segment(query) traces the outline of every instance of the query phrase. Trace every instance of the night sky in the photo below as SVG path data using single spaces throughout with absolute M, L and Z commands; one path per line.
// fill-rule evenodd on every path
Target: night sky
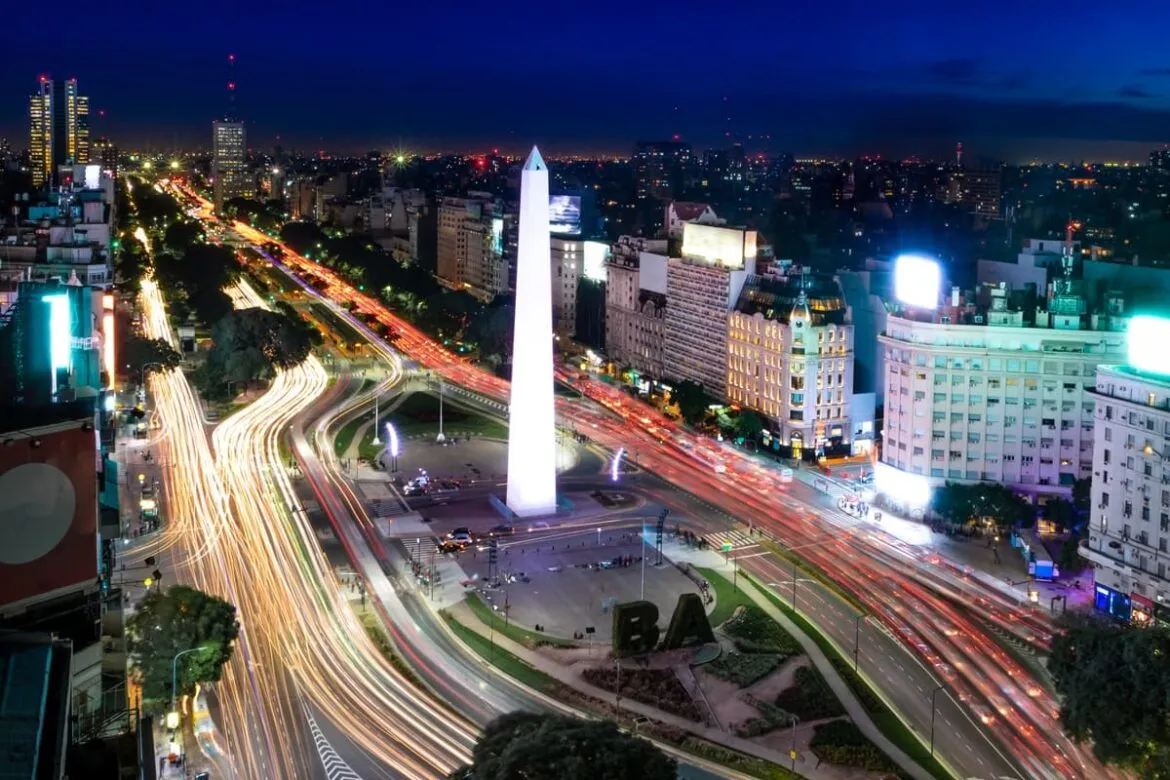
M 360 151 L 370 148 L 464 151 L 493 147 L 518 151 L 534 140 L 554 152 L 628 152 L 634 140 L 680 136 L 698 146 L 717 145 L 727 132 L 756 150 L 805 154 L 938 155 L 962 141 L 969 156 L 988 155 L 1009 159 L 1144 158 L 1147 150 L 1170 139 L 1170 4 L 1163 0 L 992 0 L 977 4 L 927 0 L 709 3 L 696 0 L 603 2 L 331 2 L 233 3 L 216 0 L 182 3 L 111 0 L 106 2 L 7 3 L 3 16 L 6 33 L 0 63 L 0 131 L 19 149 L 27 145 L 26 101 L 39 73 L 79 78 L 82 93 L 91 96 L 93 134 L 110 134 L 125 148 L 209 144 L 209 121 L 225 110 L 229 52 L 236 54 L 237 107 L 250 128 L 249 147 L 270 149 L 278 135 L 286 148 Z

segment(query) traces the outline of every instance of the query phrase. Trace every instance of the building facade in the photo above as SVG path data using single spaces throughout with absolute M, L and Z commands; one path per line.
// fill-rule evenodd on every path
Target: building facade
M 1095 424 L 1089 533 L 1080 550 L 1095 568 L 1094 604 L 1097 609 L 1124 620 L 1146 625 L 1156 617 L 1160 622 L 1170 622 L 1170 584 L 1166 571 L 1170 562 L 1170 378 L 1140 371 L 1128 365 L 1112 365 L 1099 368 L 1092 394 L 1095 399 L 1094 420 Z
M 935 486 L 947 481 L 1001 483 L 1028 493 L 1069 493 L 1074 482 L 1092 472 L 1095 376 L 1098 364 L 1116 362 L 1124 349 L 1115 316 L 1106 315 L 1065 315 L 1035 309 L 1034 320 L 1008 305 L 1005 287 L 995 288 L 990 311 L 972 310 L 961 315 L 936 313 L 928 322 L 892 314 L 879 341 L 885 353 L 885 405 L 883 463 L 904 472 L 927 478 Z
M 738 300 L 748 275 L 755 271 L 757 234 L 746 229 L 685 223 L 681 257 L 668 259 L 666 276 L 666 326 L 664 344 L 664 361 L 670 378 L 698 382 L 714 398 L 722 400 L 727 398 L 727 330 L 729 314 Z
M 584 266 L 585 250 L 586 242 L 580 239 L 573 239 L 554 236 L 550 239 L 551 250 L 552 298 L 554 331 L 559 335 L 571 337 L 575 333 L 577 317 L 578 289 Z
M 800 457 L 810 447 L 821 453 L 827 446 L 842 447 L 850 442 L 852 428 L 850 419 L 853 390 L 853 329 L 847 308 L 834 281 L 825 279 L 814 287 L 798 280 L 770 280 L 752 276 L 745 286 L 727 324 L 727 400 L 754 410 L 764 418 L 773 438 L 791 449 L 793 457 Z
M 41 76 L 37 91 L 29 97 L 29 144 L 30 168 L 34 185 L 40 188 L 56 183 L 59 166 L 88 163 L 90 150 L 88 117 L 89 113 L 88 97 L 78 94 L 77 79 L 59 81 Z
M 614 245 L 606 266 L 607 277 L 605 293 L 605 341 L 607 355 L 618 365 L 631 367 L 640 374 L 661 378 L 665 375 L 664 351 L 667 301 L 666 290 L 667 242 L 633 238 L 624 236 Z
M 248 174 L 246 166 L 246 134 L 243 121 L 218 120 L 213 123 L 213 153 L 212 157 L 213 199 L 215 210 L 221 212 L 225 203 L 234 198 L 252 198 L 255 194 L 255 187 Z
M 496 295 L 508 293 L 511 281 L 511 259 L 515 255 L 508 250 L 515 242 L 515 215 L 506 214 L 502 203 L 488 193 L 470 193 L 467 198 L 444 197 L 438 205 L 436 275 L 444 283 L 453 289 L 465 290 L 478 297 L 489 300 Z

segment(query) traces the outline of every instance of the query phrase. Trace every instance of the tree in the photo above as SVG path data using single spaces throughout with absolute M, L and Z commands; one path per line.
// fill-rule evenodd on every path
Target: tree
M 193 246 L 204 241 L 204 235 L 201 225 L 195 222 L 182 220 L 170 224 L 166 229 L 163 240 L 164 246 L 176 255 L 182 256 Z
M 1072 529 L 1078 524 L 1079 514 L 1075 505 L 1071 501 L 1061 498 L 1053 498 L 1048 501 L 1044 509 L 1046 519 L 1054 525 L 1058 531 L 1064 532 Z
M 235 607 L 222 599 L 186 586 L 174 585 L 165 590 L 158 588 L 149 591 L 127 625 L 130 642 L 130 651 L 135 659 L 144 700 L 160 710 L 168 707 L 172 694 L 172 665 L 177 654 L 189 650 L 195 650 L 179 660 L 177 667 L 177 693 L 182 694 L 191 690 L 195 684 L 219 680 L 222 668 L 231 657 L 239 630 Z
M 994 523 L 998 531 L 1003 532 L 1015 527 L 1030 527 L 1035 518 L 1034 509 L 1028 502 L 1003 485 L 982 483 L 969 485 L 949 482 L 932 492 L 931 508 L 938 515 L 957 525 Z
M 489 360 L 498 359 L 501 363 L 511 350 L 514 327 L 515 310 L 512 304 L 506 303 L 499 306 L 491 306 L 484 309 L 472 319 L 466 333 L 467 339 L 478 345 L 482 359 Z
M 142 374 L 144 368 L 149 368 L 154 370 L 176 368 L 181 364 L 181 355 L 166 341 L 162 339 L 147 339 L 131 331 L 126 337 L 121 350 L 122 359 L 127 368 L 135 375 L 135 379 Z
M 1065 630 L 1054 638 L 1048 666 L 1062 701 L 1060 717 L 1064 730 L 1079 742 L 1091 741 L 1093 752 L 1101 760 L 1132 771 L 1142 778 L 1170 778 L 1170 632 L 1161 628 L 1137 629 L 1083 614 L 1069 613 L 1064 620 Z
M 738 435 L 749 441 L 754 441 L 758 439 L 764 428 L 762 419 L 754 410 L 746 409 L 742 409 L 736 419 L 736 431 Z
M 681 417 L 689 424 L 694 424 L 700 421 L 705 417 L 709 404 L 708 398 L 702 385 L 691 380 L 682 380 L 675 385 L 671 397 L 672 401 L 678 406 Z
M 304 360 L 313 347 L 322 343 L 320 333 L 296 314 L 285 311 L 270 311 L 259 307 L 231 311 L 217 322 L 212 329 L 213 346 L 202 369 L 196 376 L 201 390 L 214 401 L 223 395 L 215 386 L 233 383 L 246 383 L 271 376 L 272 370 L 291 368 Z
M 451 778 L 473 777 L 477 780 L 510 780 L 520 777 L 539 780 L 673 780 L 677 773 L 677 765 L 648 741 L 622 732 L 610 721 L 587 721 L 560 715 L 543 715 L 517 712 L 500 716 L 487 725 L 473 751 L 473 765 L 452 773 Z

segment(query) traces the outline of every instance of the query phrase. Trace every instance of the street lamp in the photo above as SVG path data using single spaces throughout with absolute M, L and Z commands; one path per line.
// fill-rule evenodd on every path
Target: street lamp
M 377 389 L 375 389 L 374 400 L 375 400 L 374 419 L 374 436 L 372 441 L 372 445 L 379 446 L 383 443 L 379 437 L 378 424 L 379 417 L 378 404 L 378 396 Z
M 152 366 L 160 368 L 164 368 L 163 364 L 156 362 L 146 362 L 140 368 L 140 386 L 145 390 L 145 384 L 146 369 Z
M 168 729 L 174 730 L 180 727 L 181 721 L 177 703 L 177 668 L 179 659 L 186 655 L 205 649 L 204 645 L 181 651 L 174 656 L 172 663 L 172 706 L 166 717 L 166 725 Z M 180 761 L 184 756 L 184 742 L 180 733 L 179 746 Z
M 930 737 L 930 754 L 933 759 L 934 755 L 934 743 L 935 729 L 936 707 L 936 696 L 939 691 L 944 690 L 945 685 L 938 685 L 931 691 L 931 714 Z
M 387 451 L 392 459 L 392 472 L 398 472 L 398 460 L 400 453 L 400 441 L 396 430 L 392 423 L 387 422 L 386 429 L 388 440 Z

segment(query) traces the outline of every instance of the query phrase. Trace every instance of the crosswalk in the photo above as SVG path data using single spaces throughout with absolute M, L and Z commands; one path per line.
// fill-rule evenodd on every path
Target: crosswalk
M 405 547 L 408 557 L 415 562 L 428 563 L 434 558 L 438 558 L 441 554 L 437 537 L 431 536 L 415 536 L 411 537 L 400 537 L 399 540 Z
M 396 498 L 388 499 L 375 498 L 370 500 L 371 516 L 377 519 L 383 519 L 402 516 L 410 513 L 412 510 L 401 501 Z
M 730 550 L 734 551 L 758 547 L 759 545 L 755 538 L 745 531 L 735 530 L 710 533 L 704 536 L 710 548 L 718 551 L 723 550 L 725 544 L 730 544 Z

